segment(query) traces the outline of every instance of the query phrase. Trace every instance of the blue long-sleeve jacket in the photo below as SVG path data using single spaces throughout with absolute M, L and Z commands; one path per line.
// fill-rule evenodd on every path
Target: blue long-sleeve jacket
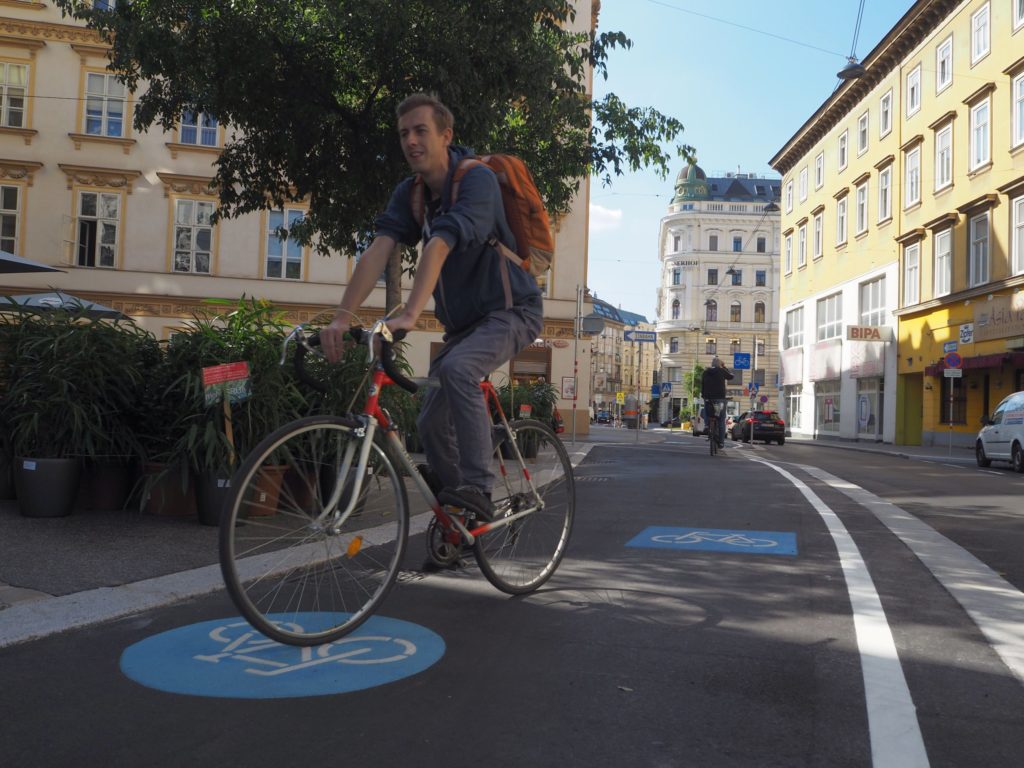
M 386 235 L 410 247 L 433 236 L 441 237 L 451 249 L 434 290 L 435 312 L 449 336 L 464 332 L 492 312 L 507 308 L 500 269 L 503 256 L 487 242 L 493 235 L 515 251 L 515 240 L 507 224 L 498 181 L 491 169 L 477 164 L 467 171 L 460 181 L 457 200 L 451 201 L 452 176 L 461 159 L 473 156 L 472 150 L 453 145 L 449 149 L 449 170 L 440 205 L 432 215 L 432 205 L 427 208 L 427 225 L 421 230 L 414 217 L 410 198 L 415 177 L 406 178 L 394 189 L 387 208 L 375 221 L 376 235 Z M 514 307 L 531 308 L 539 314 L 542 310 L 541 292 L 533 277 L 517 265 L 507 263 Z

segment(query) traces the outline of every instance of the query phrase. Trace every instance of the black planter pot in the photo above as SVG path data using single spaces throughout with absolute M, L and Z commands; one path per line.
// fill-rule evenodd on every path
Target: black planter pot
M 16 457 L 14 469 L 14 481 L 21 514 L 28 517 L 60 517 L 69 515 L 73 511 L 78 491 L 80 475 L 80 462 L 75 458 L 55 459 Z
M 0 453 L 0 500 L 9 500 L 16 498 L 13 476 L 11 458 L 5 454 Z
M 197 511 L 200 524 L 212 526 L 219 525 L 222 510 L 228 499 L 231 489 L 231 482 L 230 478 L 219 477 L 215 474 L 205 473 L 197 477 L 195 487 Z

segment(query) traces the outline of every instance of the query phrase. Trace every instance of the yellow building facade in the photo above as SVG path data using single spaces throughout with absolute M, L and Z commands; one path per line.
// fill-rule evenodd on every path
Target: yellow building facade
M 803 434 L 914 444 L 973 444 L 979 419 L 1009 393 L 1024 388 L 1024 117 L 1024 3 L 1006 0 L 919 0 L 864 60 L 865 75 L 844 83 L 771 161 L 783 175 L 783 264 L 781 333 L 784 392 Z M 947 366 L 961 370 L 957 378 L 945 373 Z
M 295 322 L 306 322 L 337 305 L 355 262 L 347 253 L 323 257 L 276 234 L 304 212 L 302 204 L 210 224 L 218 199 L 209 187 L 214 165 L 232 130 L 206 115 L 184 115 L 174 131 L 164 132 L 158 125 L 141 134 L 132 125 L 134 99 L 107 69 L 107 48 L 96 34 L 42 0 L 0 0 L 0 249 L 61 268 L 65 272 L 0 276 L 0 295 L 35 293 L 56 289 L 116 308 L 162 339 L 204 310 L 205 299 L 235 300 L 244 295 L 273 301 Z M 545 323 L 538 342 L 498 376 L 559 382 L 589 368 L 589 344 L 573 344 L 579 295 L 586 282 L 589 180 L 583 179 L 571 213 L 557 221 L 555 268 L 546 276 Z M 430 303 L 410 341 L 409 359 L 415 370 L 426 372 L 431 347 L 442 335 Z M 597 27 L 598 0 L 578 0 L 574 25 L 584 32 Z M 380 315 L 385 303 L 383 283 L 368 298 L 365 321 Z M 582 405 L 590 400 L 587 376 L 563 391 L 576 393 Z M 577 414 L 579 431 L 586 431 L 589 423 L 585 408 Z M 571 398 L 557 404 L 567 419 L 573 405 Z

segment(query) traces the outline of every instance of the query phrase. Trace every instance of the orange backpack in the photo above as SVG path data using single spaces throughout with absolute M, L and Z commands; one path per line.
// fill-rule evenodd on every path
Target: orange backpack
M 453 204 L 457 199 L 459 184 L 465 173 L 476 164 L 485 165 L 494 172 L 499 183 L 507 222 L 516 240 L 516 250 L 512 251 L 493 235 L 489 243 L 511 261 L 535 276 L 542 275 L 551 268 L 554 254 L 554 242 L 547 214 L 539 192 L 525 163 L 518 156 L 496 153 L 488 155 L 463 159 L 457 166 L 452 178 L 451 197 Z M 412 212 L 418 225 L 423 226 L 426 203 L 423 179 L 417 174 L 411 195 Z

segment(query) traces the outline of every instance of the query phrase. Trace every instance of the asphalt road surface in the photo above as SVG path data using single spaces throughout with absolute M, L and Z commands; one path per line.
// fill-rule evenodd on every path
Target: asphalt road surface
M 439 573 L 422 572 L 423 539 L 411 540 L 405 572 L 380 613 L 385 621 L 335 647 L 306 653 L 270 646 L 245 631 L 224 592 L 0 651 L 0 764 L 7 766 L 336 766 L 389 767 L 735 766 L 1020 767 L 1024 750 L 1023 476 L 799 445 L 731 447 L 726 456 L 711 458 L 703 440 L 675 433 L 653 441 L 600 443 L 577 468 L 577 518 L 569 553 L 555 577 L 536 594 L 513 599 L 494 590 L 472 566 Z M 415 671 L 393 671 L 416 660 Z

